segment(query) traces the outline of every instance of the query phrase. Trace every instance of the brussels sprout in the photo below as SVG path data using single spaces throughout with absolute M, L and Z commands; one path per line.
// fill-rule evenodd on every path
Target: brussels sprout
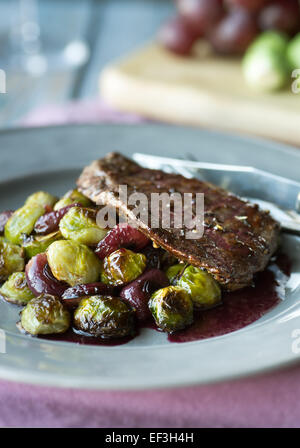
M 46 192 L 40 191 L 29 196 L 26 201 L 24 205 L 27 207 L 34 207 L 41 206 L 45 208 L 48 207 L 53 207 L 57 200 L 58 199 L 54 196 Z
M 74 286 L 81 284 L 96 282 L 100 275 L 101 264 L 99 260 L 92 250 L 86 246 L 69 240 L 68 241 L 63 240 L 57 241 L 51 244 L 47 250 L 47 257 L 50 268 L 55 278 L 58 280 L 67 282 L 69 285 Z
M 287 58 L 291 69 L 299 69 L 300 67 L 300 33 L 298 33 L 289 43 L 287 49 Z
M 0 237 L 0 282 L 6 281 L 11 274 L 15 272 L 20 272 L 24 270 L 25 264 L 23 254 L 24 256 L 24 252 L 22 248 L 7 241 L 2 237 Z
M 221 301 L 221 290 L 218 284 L 211 275 L 204 271 L 196 267 L 190 265 L 184 269 L 184 271 L 176 283 L 176 285 L 186 290 L 189 294 L 195 306 L 201 308 L 209 308 L 218 305 Z
M 157 325 L 161 329 L 169 333 L 182 329 L 189 325 L 193 322 L 193 303 L 188 293 L 183 289 L 177 286 L 168 286 L 157 291 L 152 295 L 149 304 L 150 311 L 151 311 Z
M 30 236 L 25 239 L 22 245 L 24 249 L 26 257 L 29 259 L 38 254 L 45 252 L 50 245 L 54 242 L 62 239 L 62 235 L 60 231 L 43 236 Z
M 257 38 L 254 42 L 248 49 L 245 54 L 243 61 L 243 71 L 246 82 L 252 87 L 258 90 L 265 91 L 274 91 L 280 89 L 287 83 L 289 75 L 288 70 L 288 64 L 286 58 L 287 38 L 283 35 L 274 31 L 267 31 Z
M 74 327 L 79 330 L 97 337 L 108 338 L 123 337 L 134 333 L 134 312 L 120 299 L 116 297 L 106 296 L 92 296 L 87 298 L 82 299 L 74 314 Z
M 117 250 L 108 256 L 104 259 L 101 274 L 101 279 L 103 283 L 113 285 L 113 286 L 122 285 L 133 281 L 142 274 L 146 267 L 146 256 L 140 253 L 136 253 L 130 250 L 123 248 Z
M 79 243 L 89 245 L 96 245 L 106 236 L 107 230 L 101 228 L 97 225 L 96 220 L 96 211 L 92 209 L 77 207 L 72 207 L 67 213 L 61 220 L 59 226 L 61 232 L 64 238 L 73 240 Z
M 278 31 L 270 30 L 262 33 L 255 39 L 249 48 L 249 50 L 254 50 L 258 49 L 258 50 L 262 49 L 271 50 L 285 54 L 289 40 L 287 36 L 283 33 Z
M 54 296 L 48 295 L 42 295 L 31 300 L 21 312 L 21 329 L 33 335 L 44 334 L 63 333 L 68 330 L 70 323 L 70 314 L 63 306 L 59 299 Z
M 34 299 L 34 294 L 30 290 L 27 285 L 25 273 L 23 272 L 16 272 L 11 275 L 8 279 L 2 286 L 0 289 L 0 296 L 4 298 L 7 301 L 13 303 L 22 305 L 27 304 L 33 297 Z
M 55 204 L 54 209 L 54 210 L 58 210 L 72 204 L 76 203 L 80 204 L 85 207 L 89 207 L 93 205 L 91 201 L 85 196 L 82 194 L 76 189 L 75 189 L 68 192 Z
M 186 267 L 186 264 L 176 264 L 172 266 L 171 266 L 167 269 L 166 274 L 168 278 L 171 285 L 173 284 L 175 285 L 177 280 Z
M 46 211 L 46 207 L 52 207 L 56 201 L 55 197 L 47 193 L 43 192 L 37 192 L 29 197 L 25 203 L 23 207 L 14 212 L 7 222 L 5 226 L 5 230 L 4 234 L 7 239 L 11 242 L 15 244 L 22 244 L 23 234 L 30 235 L 34 228 L 35 223 L 39 217 L 43 215 Z

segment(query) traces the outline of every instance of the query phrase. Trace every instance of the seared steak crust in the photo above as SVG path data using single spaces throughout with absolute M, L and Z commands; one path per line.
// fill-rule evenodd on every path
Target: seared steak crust
M 90 166 L 86 167 L 77 182 L 79 190 L 97 204 L 111 205 L 117 208 L 120 214 L 127 216 L 134 221 L 140 230 L 147 235 L 158 245 L 170 252 L 179 259 L 206 270 L 227 290 L 236 290 L 252 284 L 254 273 L 264 269 L 277 247 L 280 228 L 278 223 L 266 212 L 260 210 L 257 205 L 253 205 L 226 191 L 209 183 L 194 179 L 188 179 L 180 175 L 166 173 L 159 170 L 146 169 L 117 153 L 111 153 L 104 158 L 93 162 Z M 204 193 L 204 205 L 205 209 L 204 222 L 204 236 L 199 239 L 184 239 L 184 229 L 151 229 L 147 222 L 135 217 L 131 208 L 119 198 L 119 185 L 127 185 L 129 195 L 135 192 L 144 193 L 148 198 L 150 205 L 150 193 Z

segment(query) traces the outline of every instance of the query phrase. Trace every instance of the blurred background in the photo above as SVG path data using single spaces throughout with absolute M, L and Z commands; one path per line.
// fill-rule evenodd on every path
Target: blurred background
M 299 106 L 300 78 L 300 0 L 52 0 L 1 0 L 0 31 L 0 68 L 6 73 L 6 94 L 0 94 L 0 128 L 22 125 L 40 125 L 64 123 L 151 119 L 174 123 L 201 126 L 258 135 L 300 145 L 300 110 Z
M 121 56 L 140 45 L 154 36 L 159 26 L 170 14 L 174 7 L 172 0 L 0 0 L 1 11 L 0 18 L 0 68 L 6 71 L 6 95 L 0 95 L 0 127 L 14 126 L 28 113 L 40 105 L 62 103 L 69 100 L 89 98 L 98 96 L 98 79 L 100 71 L 108 62 Z M 31 58 L 26 67 L 26 56 Z

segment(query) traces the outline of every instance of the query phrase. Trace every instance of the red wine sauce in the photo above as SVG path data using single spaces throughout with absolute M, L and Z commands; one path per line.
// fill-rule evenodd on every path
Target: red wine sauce
M 223 294 L 222 305 L 209 310 L 197 313 L 193 324 L 185 330 L 179 331 L 168 336 L 168 341 L 177 343 L 194 341 L 222 335 L 238 330 L 256 321 L 278 304 L 282 299 L 279 294 L 280 278 L 284 274 L 287 278 L 290 274 L 290 262 L 287 256 L 280 254 L 276 258 L 272 259 L 271 263 L 266 270 L 256 275 L 254 282 L 254 286 L 245 288 L 237 291 Z M 278 276 L 273 272 L 277 270 Z
M 168 341 L 177 343 L 194 341 L 222 335 L 238 330 L 252 323 L 261 317 L 279 303 L 282 299 L 279 292 L 279 288 L 282 275 L 286 276 L 285 279 L 290 275 L 290 270 L 291 264 L 288 257 L 284 254 L 280 254 L 275 257 L 273 257 L 269 266 L 266 270 L 256 275 L 253 286 L 229 293 L 223 293 L 222 304 L 215 308 L 200 312 L 196 312 L 194 322 L 191 326 L 168 336 Z M 66 334 L 42 336 L 43 339 L 68 342 L 86 345 L 115 346 L 125 344 L 138 335 L 139 331 L 137 331 L 136 335 L 118 339 L 105 339 L 97 338 L 78 333 L 70 329 Z M 154 321 L 145 323 L 142 327 L 150 328 L 158 330 Z

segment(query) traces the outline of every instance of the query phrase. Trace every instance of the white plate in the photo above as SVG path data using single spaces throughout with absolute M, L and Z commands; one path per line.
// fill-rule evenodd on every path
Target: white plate
M 0 326 L 6 333 L 6 354 L 0 354 L 0 378 L 42 384 L 83 388 L 124 389 L 164 387 L 205 383 L 241 376 L 281 366 L 299 359 L 297 352 L 297 331 L 300 327 L 300 238 L 288 236 L 283 238 L 283 244 L 293 261 L 292 275 L 286 288 L 286 299 L 255 323 L 241 330 L 222 336 L 195 342 L 179 344 L 167 342 L 166 335 L 148 329 L 128 344 L 114 347 L 86 346 L 36 339 L 19 334 L 15 327 L 19 308 L 0 302 Z M 130 156 L 134 151 L 178 157 L 186 152 L 191 152 L 201 161 L 251 165 L 299 181 L 300 151 L 261 140 L 251 140 L 193 129 L 158 125 L 124 126 L 69 126 L 4 132 L 0 134 L 0 210 L 19 207 L 27 195 L 41 188 L 60 195 L 73 186 L 81 168 L 92 160 L 103 156 L 114 149 Z

